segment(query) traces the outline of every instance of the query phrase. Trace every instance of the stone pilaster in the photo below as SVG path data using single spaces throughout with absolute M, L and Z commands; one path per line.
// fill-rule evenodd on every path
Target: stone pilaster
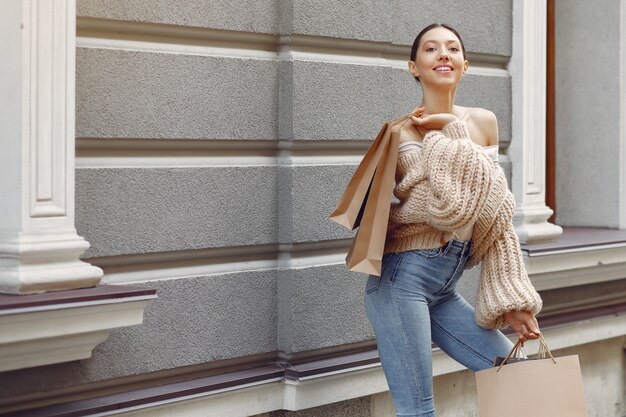
M 554 241 L 562 234 L 562 228 L 547 221 L 554 211 L 545 205 L 546 139 L 545 127 L 546 119 L 546 68 L 547 12 L 545 0 L 523 0 L 513 2 L 513 44 L 511 61 L 509 65 L 512 81 L 512 137 L 508 154 L 512 162 L 512 189 L 517 202 L 517 209 L 513 220 L 521 243 L 530 243 Z
M 80 256 L 90 245 L 78 235 L 74 226 L 74 176 L 75 16 L 75 0 L 4 0 L 0 17 L 0 51 L 4 61 L 0 68 L 0 89 L 3 97 L 0 110 L 0 179 L 0 293 L 22 294 L 88 287 L 96 285 L 102 277 L 102 270 L 79 260 Z

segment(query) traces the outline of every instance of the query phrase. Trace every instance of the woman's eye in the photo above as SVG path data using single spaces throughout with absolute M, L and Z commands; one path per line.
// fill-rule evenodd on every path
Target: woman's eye
M 451 47 L 450 50 L 459 51 L 459 48 L 455 47 Z
M 429 51 L 436 49 L 434 47 L 430 47 L 426 49 L 427 52 L 431 52 Z

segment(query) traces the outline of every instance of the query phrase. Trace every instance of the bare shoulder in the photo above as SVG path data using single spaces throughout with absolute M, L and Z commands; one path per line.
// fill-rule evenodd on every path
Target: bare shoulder
M 487 122 L 491 121 L 495 122 L 497 120 L 495 114 L 490 110 L 478 107 L 474 107 L 472 108 L 468 108 L 468 112 L 469 116 L 477 121 Z
M 493 112 L 483 108 L 476 107 L 472 108 L 468 108 L 467 118 L 468 122 L 475 126 L 486 140 L 487 146 L 495 145 L 499 143 L 497 118 Z

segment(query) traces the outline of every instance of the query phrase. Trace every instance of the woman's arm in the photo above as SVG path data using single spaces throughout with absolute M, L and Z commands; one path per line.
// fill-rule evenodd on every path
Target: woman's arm
M 517 235 L 511 222 L 507 222 L 504 233 L 497 239 L 485 254 L 482 260 L 482 269 L 475 314 L 477 323 L 485 328 L 500 328 L 512 323 L 508 322 L 512 315 L 506 313 L 518 311 L 526 311 L 534 316 L 542 309 L 542 300 L 529 279 L 522 256 Z
M 440 230 L 450 231 L 469 226 L 475 221 L 487 200 L 488 192 L 495 174 L 493 161 L 469 138 L 469 132 L 465 123 L 457 120 L 447 124 L 441 131 L 433 130 L 425 136 L 422 160 L 430 185 L 430 190 L 427 201 L 428 213 L 427 223 Z
M 468 226 L 474 222 L 482 209 L 489 201 L 489 191 L 491 187 L 498 186 L 496 179 L 499 174 L 497 164 L 476 145 L 470 138 L 467 126 L 454 115 L 446 113 L 426 115 L 421 110 L 416 117 L 410 117 L 416 127 L 425 131 L 424 148 L 421 152 L 408 152 L 398 161 L 397 182 L 394 192 L 401 204 L 393 205 L 390 214 L 390 223 L 403 224 L 414 223 L 422 221 L 439 230 L 452 231 Z M 497 137 L 497 123 L 494 115 L 491 138 Z

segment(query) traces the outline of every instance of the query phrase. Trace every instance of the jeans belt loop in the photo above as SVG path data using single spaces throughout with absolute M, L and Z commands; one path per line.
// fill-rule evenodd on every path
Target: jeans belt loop
M 469 247 L 471 243 L 471 240 L 468 240 L 463 242 L 463 247 L 461 250 L 462 257 L 463 256 L 465 256 L 467 251 L 469 254 Z

